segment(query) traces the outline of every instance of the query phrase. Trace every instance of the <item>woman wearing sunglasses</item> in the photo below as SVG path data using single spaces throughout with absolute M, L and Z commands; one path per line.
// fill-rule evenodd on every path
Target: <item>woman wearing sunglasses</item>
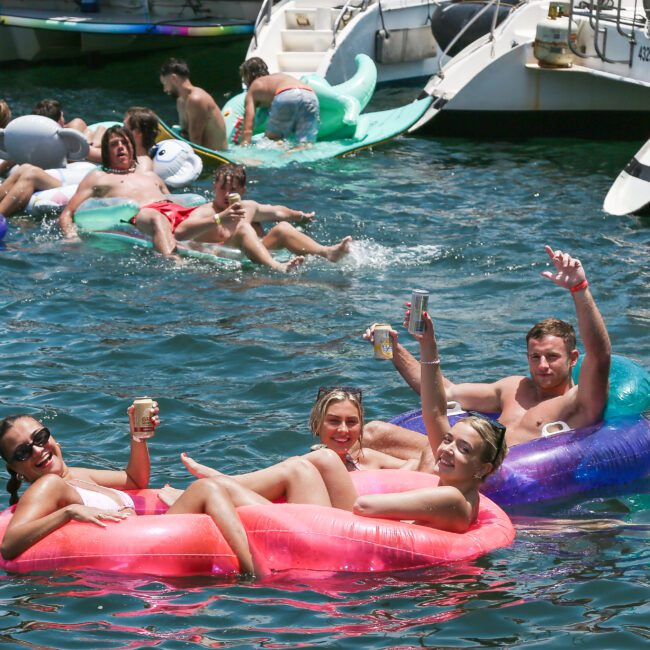
M 135 514 L 133 499 L 124 491 L 147 488 L 150 475 L 150 464 L 147 442 L 134 437 L 133 405 L 128 410 L 132 436 L 130 457 L 126 469 L 118 471 L 67 466 L 60 448 L 47 427 L 29 415 L 10 416 L 0 422 L 0 452 L 5 460 L 11 477 L 7 485 L 10 496 L 10 504 L 18 504 L 6 531 L 0 550 L 5 560 L 13 559 L 50 533 L 72 520 L 91 523 L 106 528 L 106 522 L 118 522 Z M 233 482 L 198 480 L 183 491 L 167 514 L 202 513 L 210 515 L 238 558 L 243 573 L 254 573 L 254 567 L 245 531 L 236 513 L 235 506 L 251 503 L 268 503 L 265 499 L 247 491 Z M 18 490 L 23 480 L 31 484 L 19 500 Z M 159 423 L 157 405 L 152 410 L 152 420 L 155 427 Z
M 479 504 L 479 488 L 484 479 L 500 466 L 507 452 L 503 426 L 479 414 L 468 416 L 451 426 L 447 416 L 447 404 L 433 324 L 429 316 L 424 314 L 425 329 L 422 335 L 415 335 L 419 341 L 422 372 L 422 410 L 428 438 L 434 458 L 434 472 L 439 478 L 439 486 L 392 494 L 379 494 L 359 496 L 339 453 L 331 448 L 314 451 L 299 458 L 289 459 L 271 467 L 232 478 L 244 486 L 271 500 L 282 497 L 287 473 L 293 462 L 307 460 L 317 469 L 326 488 L 332 506 L 351 511 L 359 515 L 400 520 L 408 520 L 455 532 L 465 532 L 476 520 Z M 196 476 L 219 476 L 220 472 L 184 458 L 185 465 Z M 168 487 L 162 498 L 171 504 L 180 492 Z M 353 395 L 349 392 L 346 400 L 353 403 Z M 356 412 L 362 416 L 359 400 Z

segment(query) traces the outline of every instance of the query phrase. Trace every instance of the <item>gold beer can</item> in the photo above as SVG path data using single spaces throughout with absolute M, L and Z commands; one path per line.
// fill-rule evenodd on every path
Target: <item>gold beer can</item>
M 148 397 L 139 397 L 134 400 L 134 414 L 133 412 L 134 426 L 133 435 L 140 439 L 153 437 L 155 429 L 151 417 L 150 409 L 154 406 L 153 400 Z
M 241 201 L 241 197 L 239 193 L 236 193 L 232 192 L 234 193 L 229 193 L 228 198 L 229 205 L 231 205 L 240 201 Z
M 390 324 L 377 324 L 374 329 L 373 335 L 374 341 L 373 345 L 374 349 L 374 358 L 381 360 L 391 360 L 393 357 L 393 353 L 392 340 L 389 332 L 392 329 Z

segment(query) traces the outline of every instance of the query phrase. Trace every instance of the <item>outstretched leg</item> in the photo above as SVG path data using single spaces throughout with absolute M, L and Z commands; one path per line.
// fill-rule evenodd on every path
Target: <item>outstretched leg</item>
M 33 194 L 37 191 L 61 187 L 61 182 L 43 170 L 31 164 L 23 164 L 0 185 L 0 214 L 10 216 L 23 209 L 29 202 Z
M 247 574 L 254 574 L 254 564 L 247 537 L 246 532 L 236 512 L 236 506 L 258 503 L 268 503 L 268 501 L 244 489 L 235 482 L 224 477 L 215 479 L 200 479 L 189 486 L 171 505 L 166 514 L 202 513 L 208 514 L 213 520 L 222 533 L 225 539 L 239 560 L 241 572 Z
M 172 231 L 170 222 L 163 214 L 152 208 L 142 208 L 136 216 L 135 225 L 140 231 L 151 236 L 155 250 L 167 257 L 173 256 L 176 253 L 177 243 Z
M 356 490 L 344 465 L 338 455 L 331 450 L 323 449 L 298 457 L 293 457 L 267 468 L 236 476 L 230 477 L 241 485 L 272 501 L 285 498 L 288 502 L 330 506 L 350 510 L 357 496 Z M 181 460 L 193 475 L 199 477 L 221 477 L 226 476 L 212 468 L 200 464 L 183 454 Z
M 344 238 L 337 244 L 329 246 L 324 246 L 295 228 L 290 222 L 280 222 L 269 231 L 262 240 L 263 245 L 270 250 L 285 248 L 295 254 L 304 255 L 308 254 L 320 256 L 334 263 L 348 253 L 352 238 L 348 236 Z
M 304 258 L 300 256 L 294 258 L 286 263 L 282 263 L 273 258 L 268 249 L 264 244 L 264 240 L 260 240 L 250 223 L 242 221 L 238 225 L 233 235 L 226 241 L 226 245 L 238 248 L 253 262 L 267 266 L 275 270 L 285 272 L 297 267 L 303 263 Z

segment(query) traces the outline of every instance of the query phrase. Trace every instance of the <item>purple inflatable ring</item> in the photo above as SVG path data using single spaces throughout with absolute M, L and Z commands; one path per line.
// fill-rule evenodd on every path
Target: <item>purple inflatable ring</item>
M 481 492 L 502 506 L 537 504 L 574 497 L 605 488 L 614 488 L 650 476 L 650 420 L 640 412 L 648 408 L 650 377 L 644 369 L 625 358 L 613 357 L 610 378 L 610 395 L 605 421 L 597 425 L 550 435 L 511 447 L 503 465 L 485 481 Z M 420 409 L 396 416 L 389 422 L 409 429 L 425 433 Z M 449 415 L 453 424 L 467 414 Z M 626 414 L 621 415 L 620 398 L 624 396 Z M 608 412 L 616 415 L 608 418 Z

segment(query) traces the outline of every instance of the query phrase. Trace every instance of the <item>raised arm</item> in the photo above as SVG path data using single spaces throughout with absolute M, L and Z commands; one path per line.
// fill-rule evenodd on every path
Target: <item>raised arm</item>
M 541 275 L 549 279 L 559 286 L 570 291 L 574 301 L 579 331 L 585 350 L 580 372 L 577 390 L 577 408 L 585 418 L 593 423 L 598 422 L 601 418 L 607 402 L 611 359 L 611 344 L 605 324 L 591 293 L 584 269 L 579 259 L 573 257 L 569 254 L 546 245 L 545 249 L 551 261 L 555 267 L 555 271 L 544 271 Z
M 253 213 L 252 222 L 267 222 L 272 221 L 276 222 L 283 221 L 292 221 L 313 220 L 315 213 L 311 212 L 307 213 L 299 210 L 295 210 L 285 206 L 279 205 L 261 204 L 254 201 L 246 200 L 245 204 L 249 205 Z
M 146 438 L 137 439 L 134 434 L 134 423 L 133 416 L 134 408 L 132 404 L 127 410 L 130 426 L 130 453 L 127 465 L 124 470 L 85 470 L 89 478 L 106 487 L 124 490 L 143 489 L 148 487 L 150 476 L 150 460 Z M 158 406 L 156 402 L 151 410 L 154 429 L 159 425 Z
M 423 420 L 431 448 L 435 451 L 441 443 L 444 436 L 451 428 L 447 416 L 447 397 L 443 378 L 440 368 L 440 359 L 433 324 L 427 312 L 423 313 L 424 333 L 414 335 L 420 342 L 421 390 L 421 400 Z

